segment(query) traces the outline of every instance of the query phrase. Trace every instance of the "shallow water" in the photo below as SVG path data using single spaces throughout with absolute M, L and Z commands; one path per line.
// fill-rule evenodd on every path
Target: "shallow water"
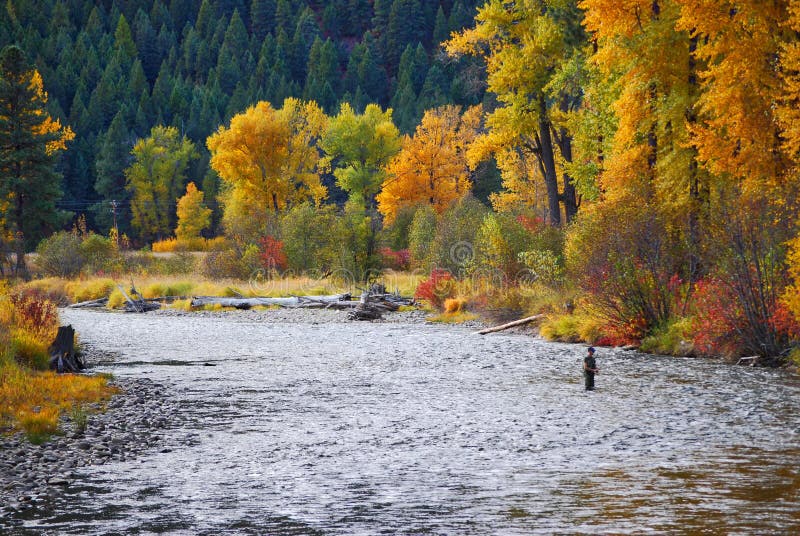
M 76 327 L 83 341 L 114 353 L 95 368 L 123 377 L 144 375 L 170 386 L 183 411 L 173 421 L 166 447 L 133 461 L 83 468 L 64 496 L 49 506 L 26 513 L 25 528 L 62 534 L 154 533 L 193 534 L 507 534 L 688 532 L 782 534 L 800 531 L 800 381 L 784 371 L 736 367 L 705 360 L 654 357 L 600 348 L 597 392 L 584 393 L 580 371 L 583 347 L 545 342 L 514 334 L 475 335 L 459 327 L 404 324 L 336 323 L 313 324 L 255 323 L 242 314 L 229 319 L 115 314 L 70 310 L 62 318 Z

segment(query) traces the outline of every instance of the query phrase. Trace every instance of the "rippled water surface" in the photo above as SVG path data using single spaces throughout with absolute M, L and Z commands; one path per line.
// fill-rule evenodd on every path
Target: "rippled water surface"
M 83 341 L 116 354 L 96 367 L 120 377 L 145 376 L 169 385 L 182 410 L 169 433 L 168 446 L 137 460 L 84 468 L 54 511 L 37 511 L 26 523 L 29 528 L 60 533 L 289 534 L 505 534 L 688 532 L 729 533 L 796 533 L 800 528 L 800 382 L 787 372 L 728 366 L 710 361 L 646 356 L 600 348 L 597 392 L 583 392 L 580 371 L 583 347 L 548 343 L 515 334 L 474 335 L 464 328 L 405 324 L 334 323 L 306 324 L 254 323 L 244 313 L 227 319 L 66 311 L 63 318 L 77 328 Z

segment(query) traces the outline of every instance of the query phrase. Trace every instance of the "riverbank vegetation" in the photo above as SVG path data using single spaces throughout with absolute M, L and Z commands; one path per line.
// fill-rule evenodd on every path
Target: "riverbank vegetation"
M 452 318 L 475 313 L 498 319 L 546 313 L 540 332 L 549 338 L 605 345 L 638 345 L 642 350 L 680 355 L 760 356 L 762 364 L 787 363 L 800 344 L 800 133 L 796 107 L 800 99 L 800 8 L 792 1 L 689 2 L 678 0 L 617 3 L 600 0 L 545 2 L 416 2 L 283 2 L 224 3 L 206 0 L 196 9 L 174 9 L 145 0 L 120 7 L 49 5 L 43 9 L 67 23 L 49 27 L 27 2 L 8 3 L 15 16 L 0 29 L 0 44 L 19 42 L 33 63 L 22 69 L 24 55 L 13 47 L 17 75 L 52 86 L 53 102 L 37 92 L 39 115 L 59 119 L 66 126 L 48 154 L 58 154 L 73 220 L 60 228 L 48 214 L 36 229 L 24 228 L 5 211 L 6 270 L 24 276 L 26 248 L 39 241 L 35 266 L 41 275 L 62 278 L 33 283 L 72 299 L 114 293 L 116 282 L 134 277 L 140 291 L 178 294 L 291 294 L 307 284 L 309 293 L 356 288 L 392 273 L 401 288 Z M 67 58 L 79 48 L 92 66 L 70 74 Z M 344 12 L 359 25 L 346 31 L 336 16 Z M 112 113 L 107 102 L 129 103 Z M 53 212 L 52 205 L 24 209 Z M 7 191 L 14 200 L 26 192 Z
M 85 418 L 86 406 L 108 399 L 113 392 L 107 377 L 66 374 L 61 376 L 47 370 L 50 357 L 48 349 L 54 338 L 58 327 L 58 315 L 55 305 L 43 295 L 31 289 L 10 289 L 4 283 L 0 287 L 0 433 L 24 432 L 32 442 L 40 442 L 58 431 L 59 418 L 66 412 L 73 420 Z

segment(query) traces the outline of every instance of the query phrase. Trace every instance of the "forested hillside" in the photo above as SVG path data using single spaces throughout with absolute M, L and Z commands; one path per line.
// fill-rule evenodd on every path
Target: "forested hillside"
M 349 102 L 358 113 L 370 102 L 394 109 L 393 120 L 402 132 L 412 132 L 426 110 L 447 103 L 470 105 L 482 101 L 485 85 L 482 67 L 473 59 L 454 60 L 443 54 L 439 45 L 452 33 L 472 24 L 478 0 L 333 0 L 329 1 L 283 0 L 145 0 L 126 2 L 77 0 L 9 1 L 0 11 L 0 47 L 17 42 L 42 76 L 51 115 L 70 127 L 77 136 L 61 160 L 64 196 L 58 206 L 75 214 L 86 213 L 90 225 L 106 233 L 112 222 L 111 200 L 116 200 L 120 231 L 129 232 L 130 208 L 124 169 L 132 163 L 131 148 L 156 125 L 174 126 L 193 143 L 200 155 L 191 161 L 187 176 L 205 192 L 208 203 L 215 207 L 219 178 L 209 168 L 205 139 L 232 116 L 259 101 L 268 101 L 279 107 L 287 96 L 316 101 L 328 115 L 336 112 L 341 102 Z M 330 197 L 334 202 L 345 199 L 327 176 Z
M 256 275 L 321 274 L 365 283 L 386 269 L 430 273 L 416 295 L 444 309 L 482 308 L 565 314 L 542 328 L 549 337 L 614 344 L 641 343 L 662 352 L 695 353 L 763 356 L 781 363 L 793 349 L 800 363 L 800 174 L 800 0 L 615 0 L 443 1 L 224 2 L 175 0 L 167 5 L 6 2 L 0 40 L 19 44 L 0 49 L 0 219 L 6 266 L 16 259 L 15 274 L 25 275 L 24 254 L 61 224 L 55 210 L 60 170 L 66 186 L 60 207 L 87 214 L 87 226 L 56 234 L 39 244 L 37 261 L 52 259 L 50 275 L 138 270 L 122 252 L 130 245 L 155 251 L 206 251 L 201 269 L 207 277 L 252 280 Z M 111 201 L 118 201 L 119 233 L 106 234 L 112 220 Z M 63 274 L 69 243 L 79 264 Z

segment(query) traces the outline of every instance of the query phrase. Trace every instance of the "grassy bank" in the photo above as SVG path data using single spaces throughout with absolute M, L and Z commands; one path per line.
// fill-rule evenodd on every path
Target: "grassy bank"
M 302 277 L 275 278 L 255 277 L 250 280 L 226 279 L 212 279 L 196 274 L 184 274 L 172 276 L 152 275 L 129 275 L 115 279 L 99 276 L 84 277 L 74 280 L 52 277 L 32 281 L 19 287 L 45 296 L 55 303 L 63 305 L 109 297 L 109 308 L 124 306 L 124 298 L 116 284 L 120 284 L 127 291 L 132 282 L 138 291 L 146 298 L 169 296 L 183 297 L 198 296 L 213 296 L 280 297 L 298 295 L 321 295 L 345 293 L 359 294 L 365 284 L 345 279 Z M 405 296 L 413 295 L 417 286 L 425 277 L 420 274 L 404 272 L 387 272 L 381 280 L 391 292 L 396 291 Z
M 42 442 L 58 431 L 59 418 L 66 412 L 75 422 L 85 419 L 85 405 L 107 400 L 114 392 L 106 377 L 66 374 L 60 375 L 47 371 L 48 359 L 48 348 L 55 336 L 59 324 L 56 306 L 41 293 L 28 289 L 9 289 L 7 285 L 0 283 L 0 433 L 24 432 L 32 442 Z

